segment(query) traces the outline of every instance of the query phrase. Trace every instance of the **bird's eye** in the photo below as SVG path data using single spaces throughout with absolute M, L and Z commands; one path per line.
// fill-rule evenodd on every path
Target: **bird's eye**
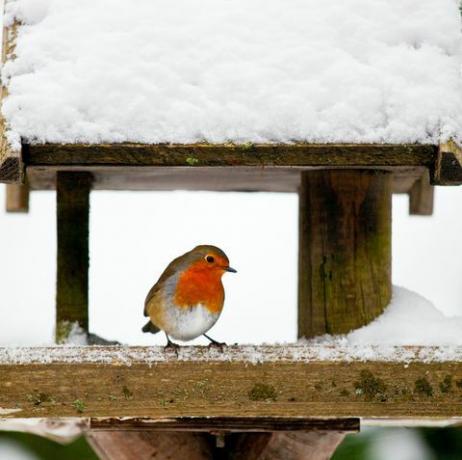
M 208 254 L 205 258 L 208 263 L 213 263 L 215 260 L 213 256 L 209 255 Z

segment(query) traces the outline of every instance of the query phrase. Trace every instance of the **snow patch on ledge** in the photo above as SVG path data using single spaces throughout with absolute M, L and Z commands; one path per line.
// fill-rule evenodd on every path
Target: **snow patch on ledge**
M 50 364 L 54 363 L 75 364 L 84 363 L 107 364 L 113 364 L 129 366 L 136 364 L 146 364 L 155 366 L 156 364 L 176 361 L 209 362 L 243 361 L 252 364 L 281 361 L 315 362 L 320 361 L 372 361 L 409 363 L 414 362 L 439 362 L 462 361 L 462 347 L 425 347 L 407 346 L 403 347 L 391 346 L 357 346 L 349 347 L 338 345 L 315 345 L 297 344 L 285 345 L 260 346 L 246 345 L 225 347 L 222 351 L 205 347 L 191 346 L 182 347 L 178 352 L 178 356 L 171 350 L 165 351 L 163 347 L 125 347 L 115 346 L 103 347 L 97 346 L 75 347 L 62 346 L 25 348 L 0 348 L 0 365 L 10 364 Z
M 238 143 L 343 142 L 437 143 L 450 137 L 458 139 L 462 131 L 461 26 L 457 0 L 350 0 L 346 1 L 298 0 L 140 0 L 133 2 L 122 0 L 9 0 L 6 5 L 6 22 L 23 21 L 16 41 L 15 58 L 4 66 L 2 77 L 9 94 L 1 108 L 14 138 L 32 142 L 77 143 L 128 142 L 157 143 L 234 142 Z

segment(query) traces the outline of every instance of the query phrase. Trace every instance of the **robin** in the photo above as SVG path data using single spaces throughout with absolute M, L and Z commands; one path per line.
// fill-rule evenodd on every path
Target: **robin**
M 199 245 L 190 251 L 175 259 L 169 264 L 157 282 L 150 290 L 145 301 L 144 316 L 149 316 L 150 321 L 142 328 L 142 332 L 155 334 L 162 330 L 167 338 L 167 347 L 179 347 L 171 341 L 170 337 L 183 341 L 189 341 L 202 335 L 208 339 L 211 345 L 224 345 L 205 334 L 217 321 L 223 308 L 224 300 L 224 290 L 221 278 L 225 272 L 237 272 L 230 267 L 228 258 L 222 250 L 212 245 Z

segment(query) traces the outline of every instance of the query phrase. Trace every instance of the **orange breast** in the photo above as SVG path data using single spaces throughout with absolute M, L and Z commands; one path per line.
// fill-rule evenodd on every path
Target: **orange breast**
M 206 269 L 191 267 L 183 272 L 179 277 L 175 293 L 175 303 L 181 307 L 187 307 L 198 304 L 203 304 L 209 310 L 214 313 L 218 313 L 222 310 L 224 301 L 224 291 L 221 278 L 222 273 L 217 270 Z

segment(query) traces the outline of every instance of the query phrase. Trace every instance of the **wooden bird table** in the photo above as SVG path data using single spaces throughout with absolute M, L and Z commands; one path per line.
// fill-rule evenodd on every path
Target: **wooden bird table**
M 335 348 L 323 356 L 315 347 L 293 347 L 233 347 L 218 355 L 198 347 L 189 347 L 172 357 L 160 350 L 132 347 L 16 349 L 0 349 L 0 416 L 7 422 L 21 418 L 36 418 L 39 423 L 67 423 L 77 419 L 95 450 L 103 459 L 201 459 L 216 458 L 268 460 L 329 457 L 345 434 L 359 429 L 359 420 L 425 423 L 461 421 L 462 363 L 460 349 L 449 355 L 443 350 L 396 348 L 390 358 L 365 359 Z M 169 144 L 53 144 L 25 143 L 14 149 L 8 144 L 4 121 L 0 119 L 0 182 L 7 183 L 7 211 L 27 211 L 30 190 L 57 190 L 57 253 L 56 342 L 64 342 L 74 322 L 88 332 L 89 196 L 92 190 L 183 190 L 296 192 L 300 194 L 298 337 L 311 337 L 327 333 L 344 333 L 367 324 L 381 313 L 391 298 L 391 193 L 408 193 L 411 214 L 430 215 L 433 209 L 433 185 L 457 185 L 462 183 L 462 149 L 452 141 L 439 145 L 399 144 Z M 14 55 L 15 26 L 5 28 L 3 39 L 3 60 Z M 372 356 L 380 356 L 380 350 L 373 350 Z

